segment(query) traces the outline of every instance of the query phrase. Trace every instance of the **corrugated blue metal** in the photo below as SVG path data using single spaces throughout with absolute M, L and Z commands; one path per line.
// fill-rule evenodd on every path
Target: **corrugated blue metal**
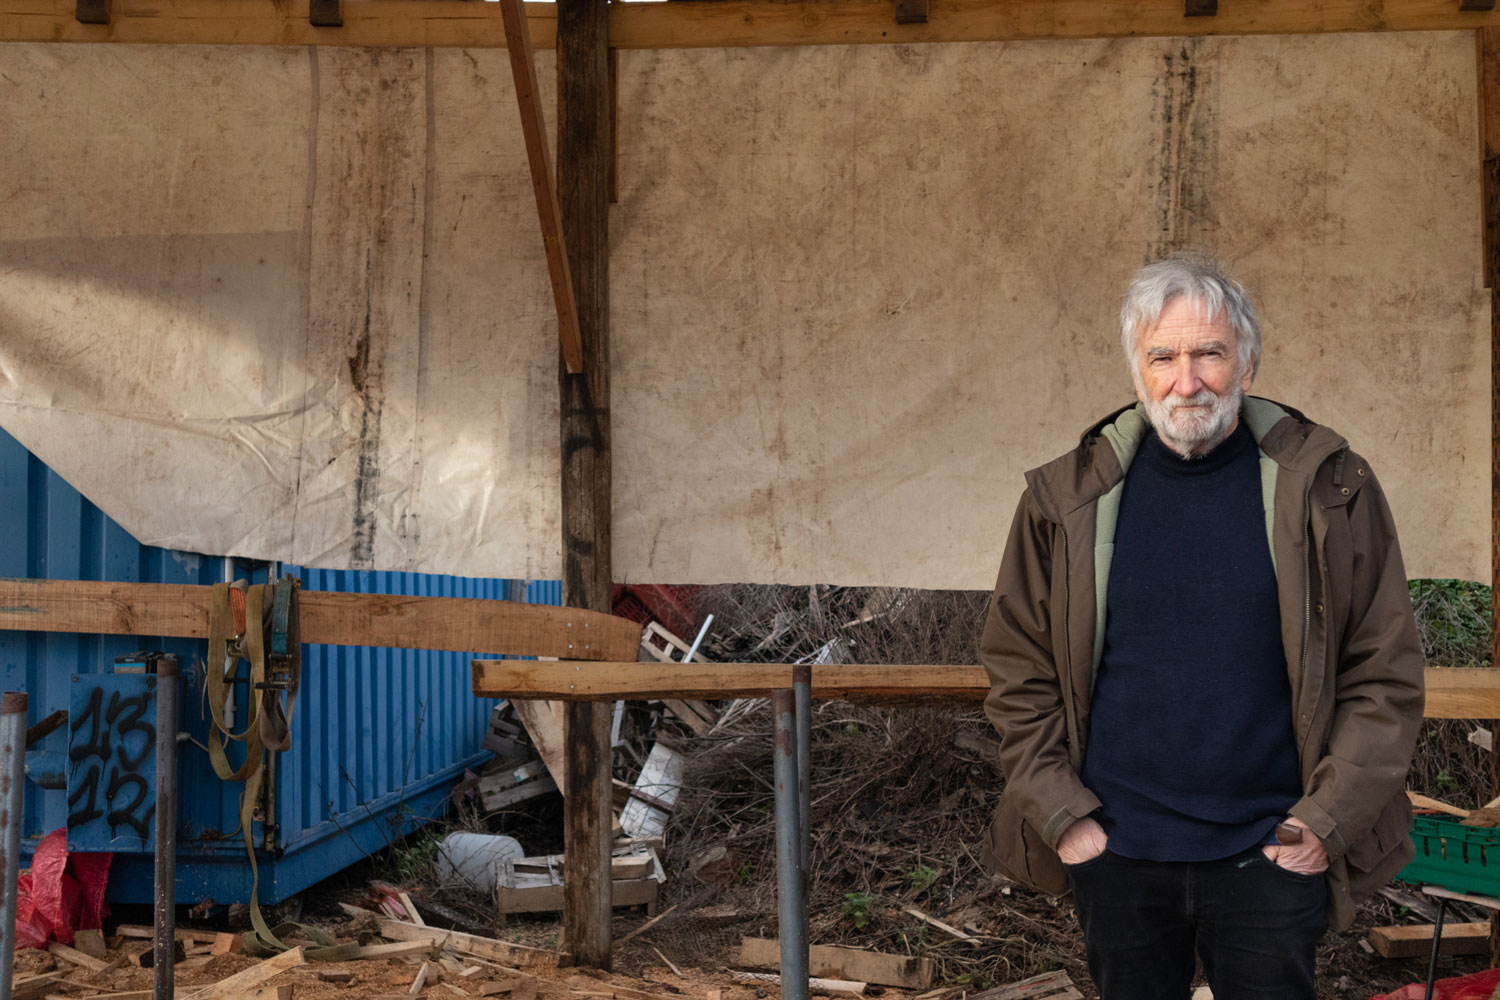
M 447 787 L 464 768 L 488 756 L 479 748 L 491 702 L 474 698 L 468 690 L 471 657 L 499 652 L 452 653 L 306 645 L 291 750 L 274 756 L 274 825 L 267 840 L 256 824 L 262 902 L 282 899 L 362 858 L 444 810 Z M 68 706 L 71 675 L 112 671 L 114 658 L 145 647 L 169 651 L 195 666 L 188 679 L 183 727 L 193 737 L 182 753 L 178 899 L 248 900 L 252 874 L 237 827 L 240 784 L 220 782 L 208 761 L 201 642 L 177 639 L 0 631 L 0 689 L 29 691 L 31 722 Z M 211 584 L 231 575 L 264 582 L 268 565 L 142 546 L 8 435 L 0 430 L 0 524 L 0 576 Z M 559 583 L 476 579 L 420 574 L 336 571 L 287 566 L 308 590 L 518 599 L 560 605 Z M 28 780 L 24 824 L 29 850 L 43 834 L 66 824 L 66 791 L 42 789 Z M 111 877 L 111 899 L 124 902 L 151 901 L 151 857 L 117 854 Z M 66 753 L 67 729 L 51 734 L 38 750 Z M 233 701 L 241 725 L 248 685 L 239 683 Z

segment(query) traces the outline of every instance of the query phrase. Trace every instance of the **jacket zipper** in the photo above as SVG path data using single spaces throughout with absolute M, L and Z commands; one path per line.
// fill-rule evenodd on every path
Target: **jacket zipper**
M 1081 768 L 1082 763 L 1076 712 L 1076 698 L 1072 692 L 1073 666 L 1071 651 L 1070 613 L 1071 595 L 1071 574 L 1068 541 L 1065 527 L 1059 522 L 1058 529 L 1062 537 L 1062 551 L 1064 563 L 1064 580 L 1063 633 L 1064 659 L 1067 674 L 1066 683 L 1069 694 L 1065 702 L 1065 716 L 1070 744 L 1069 757 L 1075 768 Z
M 1302 515 L 1304 530 L 1305 556 L 1304 601 L 1304 618 L 1302 632 L 1301 658 L 1298 665 L 1298 678 L 1305 678 L 1310 641 L 1312 568 L 1314 555 L 1311 522 L 1310 496 L 1314 478 L 1310 476 L 1304 491 L 1304 501 Z M 1301 693 L 1300 687 L 1297 693 L 1300 702 Z

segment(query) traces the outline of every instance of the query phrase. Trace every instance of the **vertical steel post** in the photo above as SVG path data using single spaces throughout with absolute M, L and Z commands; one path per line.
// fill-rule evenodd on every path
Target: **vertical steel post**
M 155 931 L 153 950 L 154 1000 L 172 1000 L 174 992 L 176 831 L 178 795 L 177 770 L 178 692 L 179 665 L 176 656 L 164 655 L 156 660 L 156 742 Z
M 0 846 L 4 883 L 0 890 L 0 1000 L 11 1000 L 18 890 L 17 885 L 24 790 L 24 766 L 28 697 L 25 692 L 6 692 L 0 695 Z
M 793 690 L 795 695 L 797 772 L 798 776 L 799 859 L 804 876 L 804 912 L 805 900 L 806 878 L 811 869 L 810 860 L 810 788 L 811 671 L 811 664 L 798 664 L 793 666 Z
M 1438 911 L 1435 922 L 1424 993 L 1424 1000 L 1433 1000 L 1436 969 L 1448 899 L 1440 896 Z
M 783 1000 L 807 1000 L 809 987 L 809 960 L 805 898 L 805 873 L 800 862 L 799 802 L 795 696 L 791 689 L 773 691 L 776 843 L 777 858 L 781 991 Z

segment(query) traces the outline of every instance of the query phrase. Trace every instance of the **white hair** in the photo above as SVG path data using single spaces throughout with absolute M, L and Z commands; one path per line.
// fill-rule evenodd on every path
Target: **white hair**
M 1236 338 L 1240 372 L 1257 373 L 1261 355 L 1261 332 L 1248 293 L 1242 285 L 1227 274 L 1218 260 L 1204 252 L 1179 251 L 1141 268 L 1133 278 L 1125 295 L 1120 315 L 1122 344 L 1132 375 L 1138 378 L 1137 342 L 1141 333 L 1154 327 L 1167 307 L 1180 297 L 1196 303 L 1203 317 L 1210 318 L 1225 313 Z

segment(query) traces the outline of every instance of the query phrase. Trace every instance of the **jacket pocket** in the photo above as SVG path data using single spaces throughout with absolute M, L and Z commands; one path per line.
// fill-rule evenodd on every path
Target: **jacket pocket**
M 981 847 L 981 861 L 993 870 L 1019 883 L 1052 895 L 1064 895 L 1070 887 L 1066 871 L 1056 853 L 1010 803 L 1009 797 L 1002 793 Z
M 1350 893 L 1355 901 L 1387 881 L 1409 863 L 1416 852 L 1409 836 L 1412 825 L 1410 803 L 1404 791 L 1398 791 L 1387 802 L 1370 831 L 1348 846 L 1345 856 L 1348 872 Z

